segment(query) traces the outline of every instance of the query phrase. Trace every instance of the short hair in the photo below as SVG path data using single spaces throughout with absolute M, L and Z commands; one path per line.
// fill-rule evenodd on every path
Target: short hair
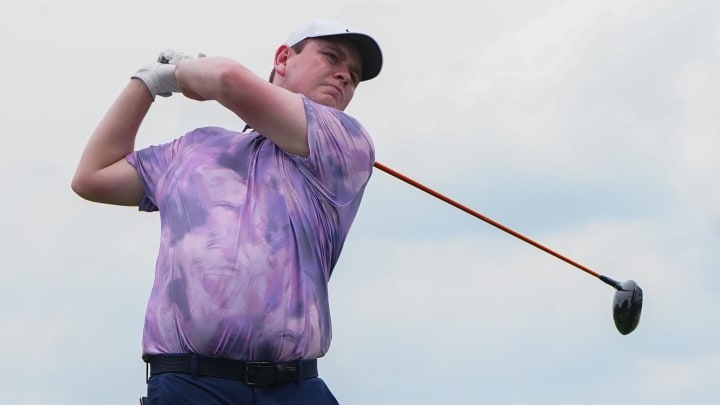
M 297 53 L 301 53 L 305 46 L 307 41 L 307 39 L 305 39 L 301 41 L 290 47 Z M 275 69 L 273 68 L 269 77 L 269 82 L 272 83 L 274 79 L 275 73 Z

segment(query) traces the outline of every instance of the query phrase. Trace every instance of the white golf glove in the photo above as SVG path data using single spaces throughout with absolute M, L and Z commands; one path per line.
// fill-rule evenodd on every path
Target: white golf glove
M 167 49 L 162 52 L 158 55 L 157 62 L 164 64 L 168 64 L 175 65 L 179 61 L 183 59 L 194 58 L 194 56 L 188 55 L 181 52 L 171 49 Z M 206 55 L 202 53 L 198 53 L 198 58 L 205 57 Z
M 142 80 L 152 94 L 153 101 L 157 95 L 164 97 L 170 97 L 172 93 L 181 91 L 175 77 L 175 64 L 180 60 L 194 57 L 171 49 L 167 49 L 160 53 L 156 62 L 147 64 L 140 68 L 132 77 Z M 204 54 L 199 54 L 198 57 L 204 57 Z

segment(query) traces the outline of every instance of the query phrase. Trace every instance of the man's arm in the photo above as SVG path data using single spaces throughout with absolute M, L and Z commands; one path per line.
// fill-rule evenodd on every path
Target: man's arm
M 141 80 L 132 79 L 113 104 L 95 130 L 88 142 L 80 160 L 71 184 L 73 191 L 87 200 L 104 203 L 131 206 L 139 203 L 144 194 L 144 189 L 139 174 L 125 159 L 126 155 L 134 150 L 135 138 L 141 123 L 148 111 L 153 100 L 151 93 Z
M 134 151 L 136 135 L 143 120 L 156 96 L 170 97 L 173 92 L 180 92 L 175 76 L 175 64 L 180 60 L 193 57 L 168 49 L 161 53 L 156 62 L 144 65 L 132 76 L 133 78 L 116 100 L 93 133 L 82 156 L 71 184 L 73 190 L 82 197 L 92 201 L 118 205 L 138 205 L 145 193 L 141 178 L 134 167 L 125 160 L 125 156 Z
M 188 59 L 177 62 L 176 76 L 180 88 L 186 96 L 200 100 L 216 100 L 270 140 L 283 150 L 293 155 L 309 156 L 309 149 L 307 135 L 307 120 L 302 99 L 299 95 L 266 81 L 239 63 L 228 59 L 215 57 Z

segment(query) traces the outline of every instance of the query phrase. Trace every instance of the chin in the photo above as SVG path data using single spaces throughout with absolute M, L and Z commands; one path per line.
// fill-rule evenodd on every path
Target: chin
M 340 108 L 340 101 L 335 98 L 335 97 L 325 94 L 310 98 L 317 103 L 342 110 L 344 110 L 344 107 Z

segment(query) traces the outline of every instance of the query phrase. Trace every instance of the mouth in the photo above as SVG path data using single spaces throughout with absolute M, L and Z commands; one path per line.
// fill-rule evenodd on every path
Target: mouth
M 335 96 L 338 100 L 342 98 L 342 90 L 337 86 L 332 84 L 328 84 L 327 87 L 331 89 Z

